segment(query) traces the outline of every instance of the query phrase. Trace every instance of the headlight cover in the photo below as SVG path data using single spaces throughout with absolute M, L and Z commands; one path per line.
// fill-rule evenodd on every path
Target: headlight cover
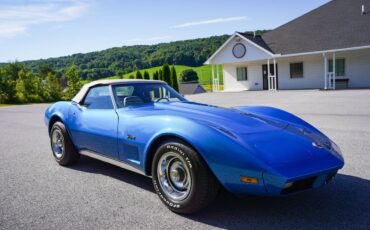
M 341 150 L 337 144 L 332 141 L 331 142 L 331 147 L 336 153 L 342 157 L 343 157 Z

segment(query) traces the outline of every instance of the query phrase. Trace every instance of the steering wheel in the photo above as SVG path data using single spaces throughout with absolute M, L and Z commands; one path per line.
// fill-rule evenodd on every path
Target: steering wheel
M 167 100 L 168 102 L 171 101 L 167 98 L 163 97 L 159 98 L 154 102 L 160 102 L 162 100 Z

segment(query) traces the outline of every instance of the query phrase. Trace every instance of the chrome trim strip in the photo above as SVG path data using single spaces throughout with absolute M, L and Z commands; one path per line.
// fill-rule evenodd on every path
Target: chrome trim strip
M 86 156 L 102 161 L 119 167 L 125 169 L 142 175 L 147 176 L 145 173 L 134 167 L 128 164 L 118 160 L 113 159 L 109 157 L 101 155 L 102 154 L 97 153 L 87 150 L 80 150 L 79 153 L 84 156 Z

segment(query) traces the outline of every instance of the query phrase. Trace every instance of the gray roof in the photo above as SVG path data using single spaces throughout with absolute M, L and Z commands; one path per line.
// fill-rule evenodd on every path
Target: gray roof
M 251 39 L 249 35 L 243 34 L 246 38 L 252 41 L 266 49 L 267 48 L 276 54 L 289 54 L 337 49 L 364 46 L 370 45 L 370 0 L 334 0 L 301 16 L 273 30 L 262 35 L 262 37 Z M 361 14 L 361 7 L 364 3 L 367 14 Z
M 179 88 L 180 94 L 185 95 L 196 94 L 200 93 L 204 93 L 207 91 L 198 83 L 181 83 L 180 85 L 179 83 Z
M 84 85 L 72 100 L 73 101 L 79 103 L 82 101 L 85 95 L 88 91 L 91 88 L 98 85 L 112 85 L 116 84 L 133 83 L 165 83 L 165 82 L 158 80 L 153 80 L 135 79 L 114 79 L 110 80 L 99 80 L 93 81 Z
M 268 51 L 273 53 L 273 52 L 270 48 L 265 42 L 260 35 L 258 35 L 254 36 L 254 35 L 250 33 L 236 32 L 239 34 L 251 41 L 263 48 L 267 50 Z

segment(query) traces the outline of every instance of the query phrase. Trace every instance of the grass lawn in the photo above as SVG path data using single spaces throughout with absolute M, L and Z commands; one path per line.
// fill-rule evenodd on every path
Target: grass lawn
M 205 90 L 210 92 L 211 90 L 212 92 L 212 85 L 210 84 L 202 84 L 202 86 Z M 221 83 L 219 86 L 220 91 L 223 91 L 224 87 L 223 83 L 222 85 Z
M 175 65 L 176 73 L 177 71 L 177 75 L 179 78 L 182 72 L 183 71 L 187 69 L 193 69 L 197 74 L 199 78 L 199 82 L 203 85 L 210 85 L 212 82 L 212 70 L 211 65 L 205 65 L 198 67 L 192 67 L 181 65 Z M 152 78 L 153 73 L 161 68 L 161 65 L 160 67 L 156 67 L 140 70 L 142 73 L 147 70 Z M 220 81 L 220 85 L 224 84 L 223 83 L 222 66 L 219 70 Z M 126 74 L 124 74 L 124 78 L 128 78 L 131 74 L 132 75 L 136 76 L 136 71 Z M 116 76 L 114 76 L 109 78 L 107 79 L 115 79 L 119 78 Z M 215 76 L 216 74 L 216 67 L 215 69 Z
M 0 107 L 11 106 L 14 104 L 0 104 Z

